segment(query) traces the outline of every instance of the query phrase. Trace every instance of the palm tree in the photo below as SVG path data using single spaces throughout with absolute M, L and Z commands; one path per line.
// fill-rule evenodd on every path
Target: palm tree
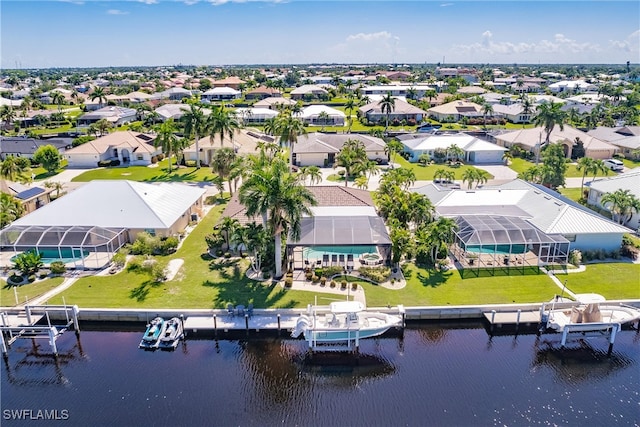
M 395 98 L 391 96 L 391 92 L 387 92 L 383 97 L 378 103 L 381 108 L 381 112 L 386 115 L 385 133 L 389 132 L 388 131 L 389 121 L 389 117 L 391 113 L 395 110 Z
M 389 160 L 395 163 L 395 158 L 396 154 L 400 152 L 404 149 L 404 145 L 399 141 L 395 139 L 391 139 L 391 140 L 387 142 L 385 148 L 385 152 L 387 155 Z
M 103 88 L 101 87 L 96 87 L 93 91 L 91 95 L 91 100 L 93 101 L 98 98 L 99 104 L 99 108 L 102 108 L 103 103 L 106 102 L 106 95 Z
M 57 91 L 53 91 L 52 93 L 51 91 L 51 96 L 53 103 L 58 105 L 58 109 L 59 113 L 61 111 L 61 107 L 65 100 L 64 96 L 63 94 Z
M 486 119 L 487 115 L 492 115 L 494 111 L 492 106 L 489 102 L 484 102 L 482 105 L 482 109 L 481 109 L 483 116 L 483 124 L 485 131 L 486 129 Z
M 223 147 L 215 151 L 211 159 L 211 165 L 212 169 L 216 174 L 224 179 L 228 179 L 230 176 L 232 163 L 233 163 L 236 157 L 236 154 L 233 148 L 229 147 Z M 231 182 L 231 178 L 229 181 L 229 190 L 232 194 Z
M 599 159 L 593 159 L 593 169 L 590 171 L 594 174 L 593 176 L 593 180 L 595 180 L 598 174 L 601 173 L 605 176 L 609 175 L 610 170 L 605 164 L 603 160 Z
M 334 169 L 339 166 L 345 168 L 345 187 L 348 186 L 348 182 L 350 177 L 359 173 L 363 165 L 367 160 L 367 154 L 363 143 L 359 141 L 349 139 L 344 143 L 342 148 L 336 156 L 336 161 L 334 165 Z
M 221 233 L 224 238 L 227 250 L 231 250 L 231 236 L 239 226 L 239 223 L 237 219 L 229 217 L 223 217 L 220 223 L 216 227 Z
M 427 227 L 429 241 L 431 249 L 431 259 L 435 266 L 438 259 L 438 254 L 442 248 L 452 244 L 454 240 L 455 232 L 458 227 L 454 219 L 445 217 L 440 217 L 437 221 L 430 223 Z
M 449 158 L 454 159 L 457 161 L 464 157 L 465 153 L 463 149 L 459 147 L 455 144 L 453 144 L 447 148 L 447 154 L 451 157 Z
M 12 181 L 16 181 L 23 182 L 28 180 L 27 173 L 28 175 L 29 168 L 22 163 L 18 161 L 14 156 L 7 156 L 5 160 L 0 163 L 0 177 L 7 180 Z
M 1 229 L 8 225 L 21 216 L 24 212 L 24 208 L 21 202 L 16 198 L 7 193 L 0 192 L 0 229 Z
M 100 134 L 102 136 L 105 134 L 109 133 L 109 128 L 110 130 L 113 126 L 111 122 L 110 122 L 105 118 L 96 121 L 95 123 L 95 127 L 96 129 Z
M 199 169 L 201 165 L 200 160 L 199 139 L 201 134 L 205 132 L 206 120 L 204 113 L 201 107 L 194 103 L 189 103 L 189 110 L 185 112 L 182 118 L 185 122 L 185 134 L 188 136 L 194 135 L 196 158 L 196 169 Z
M 262 225 L 253 223 L 249 223 L 246 227 L 249 239 L 247 246 L 248 251 L 252 253 L 251 260 L 251 266 L 254 272 L 257 273 L 261 272 L 262 259 L 266 252 L 266 248 L 268 245 L 268 236 L 266 231 Z
M 612 218 L 620 224 L 624 224 L 626 221 L 630 220 L 634 213 L 640 212 L 640 200 L 636 197 L 628 190 L 619 189 L 614 192 L 605 194 L 600 200 L 600 204 L 609 210 L 612 214 Z
M 322 181 L 322 174 L 319 167 L 314 165 L 310 166 L 305 166 L 300 168 L 298 176 L 299 176 L 303 184 L 305 184 L 308 177 L 310 181 L 310 185 L 313 185 Z
M 45 188 L 49 189 L 53 189 L 56 191 L 55 198 L 59 197 L 60 193 L 64 188 L 64 184 L 61 182 L 53 181 L 45 181 L 44 184 Z
M 579 171 L 582 171 L 582 175 L 580 197 L 582 200 L 584 197 L 584 181 L 587 174 L 593 173 L 597 173 L 595 164 L 594 159 L 587 157 L 583 157 L 578 160 L 576 169 Z
M 462 179 L 463 183 L 467 182 L 468 186 L 468 190 L 472 188 L 473 184 L 478 178 L 477 169 L 473 168 L 469 168 L 463 171 Z
M 330 118 L 329 114 L 325 111 L 323 111 L 318 114 L 318 121 L 322 122 L 321 123 L 321 132 L 324 132 L 325 127 L 328 122 Z
M 353 110 L 356 106 L 356 101 L 351 97 L 350 97 L 346 100 L 345 105 L 345 111 L 347 114 L 348 126 L 347 133 L 351 132 L 352 119 L 351 115 Z
M 306 134 L 306 130 L 302 121 L 294 116 L 291 111 L 285 111 L 277 116 L 276 121 L 276 129 L 275 133 L 279 138 L 279 142 L 281 146 L 289 146 L 289 162 L 292 169 L 293 167 L 293 154 L 295 145 L 297 142 L 298 136 Z
M 299 239 L 302 215 L 313 215 L 309 207 L 317 204 L 312 193 L 298 182 L 296 176 L 288 171 L 287 163 L 280 157 L 276 157 L 267 167 L 253 170 L 240 189 L 240 202 L 247 208 L 247 216 L 262 215 L 264 224 L 268 222 L 269 228 L 273 234 L 275 242 L 275 277 L 282 277 L 282 245 L 281 238 L 283 232 L 295 241 Z
M 16 114 L 14 109 L 10 106 L 5 105 L 0 108 L 0 120 L 2 120 L 3 125 L 3 129 L 8 127 L 13 121 L 16 118 Z
M 229 138 L 232 143 L 236 130 L 240 129 L 240 124 L 237 119 L 234 112 L 225 108 L 223 104 L 214 109 L 208 119 L 207 126 L 211 143 L 212 144 L 217 135 L 220 139 L 220 146 L 223 147 L 225 134 Z
M 550 135 L 556 125 L 558 125 L 560 130 L 564 130 L 564 125 L 566 118 L 566 112 L 561 111 L 562 103 L 556 103 L 552 102 L 550 103 L 545 103 L 538 106 L 536 115 L 534 118 L 534 124 L 537 126 L 543 126 L 546 135 L 545 140 L 545 144 L 549 144 Z
M 168 163 L 168 172 L 171 173 L 172 169 L 172 162 L 171 157 L 172 153 L 175 149 L 178 141 L 178 137 L 175 134 L 176 129 L 175 124 L 172 118 L 170 118 L 159 126 L 157 131 L 158 135 L 154 142 L 154 147 L 161 146 L 163 152 L 167 153 Z
M 357 188 L 365 190 L 368 188 L 368 178 L 365 176 L 360 176 L 355 179 L 354 183 Z
M 238 251 L 241 257 L 244 257 L 242 252 L 243 248 L 248 248 L 251 237 L 251 230 L 247 227 L 240 226 L 236 226 L 232 231 L 230 239 L 230 243 L 232 243 Z
M 503 154 L 502 159 L 504 163 L 504 164 L 508 166 L 513 158 L 513 154 L 509 151 L 505 151 Z

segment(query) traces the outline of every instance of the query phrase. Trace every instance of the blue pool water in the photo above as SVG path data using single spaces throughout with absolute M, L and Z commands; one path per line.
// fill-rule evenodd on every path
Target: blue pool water
M 61 248 L 59 252 L 57 248 L 41 248 L 37 250 L 42 256 L 42 261 L 44 265 L 48 265 L 56 261 L 60 261 L 64 263 L 71 263 L 82 259 L 89 255 L 89 251 L 69 248 Z M 12 263 L 18 255 L 12 257 L 11 259 Z M 34 248 L 32 251 L 36 251 Z
M 305 248 L 303 252 L 304 259 L 321 259 L 323 255 L 327 254 L 329 255 L 338 254 L 354 254 L 355 259 L 356 258 L 365 253 L 376 253 L 377 251 L 375 246 L 371 245 L 372 246 L 318 246 L 311 248 Z
M 501 255 L 518 254 L 522 254 L 527 252 L 526 245 L 495 245 L 488 246 L 476 245 L 470 245 L 466 247 L 466 251 L 472 253 L 494 254 Z

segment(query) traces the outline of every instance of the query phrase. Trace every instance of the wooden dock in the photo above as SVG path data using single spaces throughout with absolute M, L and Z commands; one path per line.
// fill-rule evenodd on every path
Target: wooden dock
M 217 315 L 207 316 L 193 315 L 186 318 L 184 322 L 184 328 L 185 332 L 211 331 L 216 332 L 243 331 L 255 331 L 257 332 L 265 330 L 280 331 L 291 331 L 295 326 L 298 315 L 266 314 L 268 315 L 256 314 L 252 316 L 247 315 L 243 316 Z

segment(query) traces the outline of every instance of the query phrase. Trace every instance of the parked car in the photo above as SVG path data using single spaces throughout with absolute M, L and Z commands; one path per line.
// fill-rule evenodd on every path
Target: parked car
M 623 162 L 617 159 L 606 159 L 604 162 L 605 166 L 614 171 L 622 171 L 624 170 L 624 166 Z

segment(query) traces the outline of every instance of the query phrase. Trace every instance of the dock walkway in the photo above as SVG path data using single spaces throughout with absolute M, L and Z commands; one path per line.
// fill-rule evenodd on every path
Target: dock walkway
M 287 331 L 292 330 L 295 326 L 298 315 L 289 314 L 279 315 L 270 314 L 266 315 L 256 314 L 252 316 L 231 316 L 226 314 L 209 316 L 197 315 L 191 315 L 185 319 L 184 324 L 185 332 L 212 331 L 220 331 L 225 332 L 232 331 L 253 330 L 251 331 L 271 330 L 275 331 L 279 330 L 283 330 Z

